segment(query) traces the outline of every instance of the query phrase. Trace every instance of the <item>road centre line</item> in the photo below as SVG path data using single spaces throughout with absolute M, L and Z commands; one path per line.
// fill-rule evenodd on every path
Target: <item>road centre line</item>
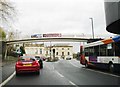
M 65 77 L 57 71 L 55 72 L 61 77 Z
M 0 84 L 0 87 L 4 86 L 5 84 L 13 78 L 16 73 L 15 71 L 14 73 L 3 82 Z
M 74 87 L 78 87 L 76 84 L 66 78 L 69 82 L 70 84 L 76 86 Z M 57 71 L 55 72 L 61 77 L 65 77 Z
M 76 86 L 74 87 L 78 87 L 76 84 L 71 81 L 69 81 L 70 84 Z
M 69 81 L 70 84 L 75 85 L 77 84 L 75 84 L 71 81 Z

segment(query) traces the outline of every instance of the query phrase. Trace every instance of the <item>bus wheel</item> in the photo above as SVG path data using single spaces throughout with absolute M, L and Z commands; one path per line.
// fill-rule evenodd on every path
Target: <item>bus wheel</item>
M 85 63 L 85 67 L 88 68 L 88 65 L 89 67 L 87 60 Z
M 114 71 L 114 65 L 111 63 L 109 66 L 109 70 L 112 74 Z

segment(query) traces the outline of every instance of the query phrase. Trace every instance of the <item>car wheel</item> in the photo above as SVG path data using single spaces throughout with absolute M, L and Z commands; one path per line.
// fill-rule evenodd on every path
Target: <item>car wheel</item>
M 44 68 L 43 67 L 43 64 L 41 64 L 40 69 Z
M 16 74 L 16 76 L 19 76 L 20 75 L 17 71 Z
M 85 63 L 85 68 L 88 68 L 89 66 L 87 60 Z
M 109 66 L 109 70 L 112 74 L 114 71 L 114 65 L 111 63 Z
M 36 74 L 39 75 L 40 73 L 40 71 L 37 71 Z

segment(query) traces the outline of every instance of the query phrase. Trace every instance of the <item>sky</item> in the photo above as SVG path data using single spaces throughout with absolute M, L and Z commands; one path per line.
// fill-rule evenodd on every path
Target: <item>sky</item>
M 110 35 L 111 36 L 112 34 L 106 31 L 105 13 L 104 8 L 104 0 L 12 0 L 14 3 L 15 7 L 17 11 L 17 19 L 14 23 L 14 29 L 15 29 L 20 32 L 21 32 L 21 36 L 29 36 L 35 34 L 57 33 L 72 34 L 80 34 L 91 35 L 92 33 L 91 22 L 90 18 L 93 18 L 93 22 L 94 32 L 95 36 L 100 35 L 103 37 L 103 36 L 108 35 L 106 36 Z M 76 42 L 75 42 L 70 45 L 74 45 L 74 52 L 79 52 L 80 48 L 79 50 L 80 43 Z
M 104 8 L 104 1 L 102 0 L 11 0 L 14 2 L 17 12 L 17 21 L 15 21 L 14 26 L 14 28 L 21 32 L 22 34 L 27 35 L 35 34 L 50 33 L 58 33 L 77 34 L 81 34 L 83 33 L 87 35 L 88 34 L 92 34 L 91 21 L 89 18 L 93 17 L 93 22 L 95 37 L 97 34 L 104 35 L 112 35 L 106 31 L 105 15 Z

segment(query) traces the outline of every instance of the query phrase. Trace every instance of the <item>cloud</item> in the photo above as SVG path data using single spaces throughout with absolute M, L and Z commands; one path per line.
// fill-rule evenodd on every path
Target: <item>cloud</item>
M 16 4 L 16 6 L 20 14 L 18 15 L 19 21 L 19 23 L 17 23 L 17 28 L 23 32 L 24 33 L 30 34 L 37 33 L 50 33 L 54 32 L 63 33 L 86 33 L 91 34 L 91 23 L 89 19 L 89 17 L 93 17 L 94 21 L 94 26 L 95 32 L 99 34 L 101 30 L 103 33 L 107 33 L 107 31 L 105 29 L 104 5 L 103 0 L 101 2 L 100 0 L 96 2 L 96 0 L 91 0 L 93 1 L 87 0 L 49 0 L 15 0 Z

